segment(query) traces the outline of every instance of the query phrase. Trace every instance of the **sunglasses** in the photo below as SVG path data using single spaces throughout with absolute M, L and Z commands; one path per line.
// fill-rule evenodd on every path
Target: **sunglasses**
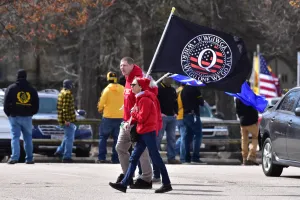
M 133 87 L 137 85 L 138 84 L 130 84 L 131 87 Z

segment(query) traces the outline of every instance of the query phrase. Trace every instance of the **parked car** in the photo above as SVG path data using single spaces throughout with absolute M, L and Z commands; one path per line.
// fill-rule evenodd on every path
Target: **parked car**
M 208 126 L 204 124 L 203 123 L 202 131 L 203 135 L 203 139 L 227 139 L 229 138 L 229 134 L 228 127 L 226 126 Z M 213 121 L 218 122 L 224 120 L 217 117 L 213 115 L 211 108 L 208 103 L 204 102 L 204 106 L 200 106 L 200 118 L 202 122 Z M 219 144 L 205 144 L 205 142 L 202 142 L 201 146 L 201 150 L 204 151 L 223 151 L 227 149 L 228 149 L 229 145 Z M 176 134 L 177 140 L 180 139 L 180 134 L 178 129 L 176 126 Z M 177 148 L 179 148 L 178 145 Z
M 33 119 L 57 119 L 57 107 L 56 107 L 59 91 L 51 89 L 47 89 L 42 91 L 38 92 L 39 98 L 40 99 L 39 110 L 37 114 L 33 116 Z M 3 107 L 4 91 L 6 89 L 1 89 L 0 92 L 0 160 L 2 160 L 4 156 L 10 156 L 11 152 L 10 142 L 11 140 L 10 131 L 10 127 L 8 119 L 3 111 Z M 33 126 L 32 135 L 33 139 L 56 139 L 63 140 L 64 130 L 57 125 L 39 125 L 37 126 Z M 75 140 L 92 139 L 92 129 L 90 125 L 78 125 L 75 134 Z M 42 154 L 50 156 L 53 155 L 57 147 L 56 145 L 42 145 L 34 144 L 34 153 Z M 81 145 L 74 145 L 73 150 L 77 157 L 88 157 L 90 153 L 91 145 L 87 144 Z M 84 119 L 85 114 L 85 110 L 77 110 L 76 113 L 76 119 Z M 25 153 L 22 147 L 21 149 L 20 163 L 21 162 L 25 161 Z M 21 135 L 21 145 L 23 145 L 23 140 Z
M 260 125 L 260 132 L 262 147 L 262 167 L 263 171 L 266 176 L 280 176 L 284 168 L 289 166 L 300 167 L 300 107 L 300 87 L 294 88 L 287 93 L 274 106 L 263 113 L 262 119 Z
M 6 156 L 10 156 L 11 154 L 11 141 L 10 130 L 10 126 L 8 118 L 4 112 L 3 110 L 4 96 L 5 89 L 0 89 L 0 162 Z M 20 154 L 20 162 L 25 162 L 25 152 L 23 148 L 23 138 L 21 135 L 20 142 L 21 149 Z
M 57 100 L 59 91 L 52 89 L 46 89 L 38 92 L 39 98 L 39 110 L 37 114 L 33 116 L 33 119 L 57 119 Z M 33 127 L 33 139 L 57 139 L 62 140 L 64 135 L 64 130 L 57 125 L 39 125 Z M 75 134 L 75 140 L 92 139 L 92 130 L 91 125 L 78 125 Z M 34 144 L 34 153 L 44 154 L 50 156 L 55 152 L 57 146 L 49 145 L 38 145 Z M 77 157 L 88 157 L 90 153 L 91 145 L 89 144 L 84 144 L 80 145 L 74 145 L 73 150 Z M 84 119 L 85 114 L 85 110 L 76 111 L 76 119 Z

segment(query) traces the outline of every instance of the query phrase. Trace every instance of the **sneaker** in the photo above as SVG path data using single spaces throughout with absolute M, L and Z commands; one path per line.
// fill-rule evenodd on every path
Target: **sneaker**
M 173 190 L 171 184 L 167 184 L 169 185 L 162 185 L 159 189 L 155 190 L 155 193 L 165 193 Z
M 123 179 L 125 175 L 124 174 L 120 174 L 117 179 L 116 182 L 116 183 L 120 183 Z
M 96 163 L 104 164 L 111 163 L 111 161 L 105 160 L 97 160 Z
M 33 161 L 27 161 L 24 163 L 29 164 L 35 164 L 35 162 Z
M 109 184 L 111 187 L 124 193 L 126 193 L 127 187 L 124 186 L 120 183 L 112 183 L 110 182 Z
M 152 181 L 148 182 L 145 181 L 141 179 L 137 179 L 137 180 L 134 184 L 130 185 L 130 188 L 133 189 L 152 189 Z
M 64 155 L 58 152 L 55 152 L 53 155 L 56 157 L 62 158 L 63 156 Z
M 254 165 L 259 166 L 259 163 L 255 162 L 257 161 L 251 160 L 247 160 L 246 165 Z
M 181 164 L 181 162 L 180 161 L 175 159 L 170 159 L 172 160 L 168 160 L 168 164 Z
M 136 181 L 137 181 L 137 180 L 142 178 L 142 176 L 143 175 L 139 174 L 132 180 Z
M 62 162 L 65 163 L 73 163 L 73 161 L 70 157 L 69 159 L 63 159 Z
M 153 183 L 161 183 L 161 178 L 157 178 L 153 177 L 152 180 Z
M 7 163 L 8 164 L 17 164 L 19 162 L 16 160 L 9 159 Z

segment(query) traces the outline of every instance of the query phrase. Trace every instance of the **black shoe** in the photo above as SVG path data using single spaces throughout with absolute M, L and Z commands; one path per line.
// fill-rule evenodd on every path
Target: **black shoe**
M 165 193 L 173 190 L 171 184 L 167 184 L 169 185 L 162 185 L 159 189 L 155 190 L 155 193 Z
M 17 164 L 19 162 L 17 160 L 13 160 L 9 159 L 7 163 L 8 164 Z
M 35 164 L 35 162 L 33 161 L 27 161 L 24 163 L 29 164 Z
M 124 174 L 120 174 L 117 179 L 116 183 L 120 183 L 123 179 L 124 178 Z
M 258 166 L 260 164 L 255 161 L 251 160 L 247 160 L 246 163 L 246 165 L 254 165 Z
M 63 159 L 62 162 L 65 163 L 73 163 L 73 160 L 71 159 Z
M 64 155 L 58 152 L 55 152 L 53 155 L 56 157 L 62 158 L 63 156 Z
M 152 189 L 152 181 L 148 182 L 145 181 L 141 179 L 137 179 L 135 183 L 131 185 L 130 186 L 131 189 Z
M 112 183 L 110 182 L 109 184 L 111 187 L 124 193 L 126 193 L 127 187 L 124 186 L 120 183 Z

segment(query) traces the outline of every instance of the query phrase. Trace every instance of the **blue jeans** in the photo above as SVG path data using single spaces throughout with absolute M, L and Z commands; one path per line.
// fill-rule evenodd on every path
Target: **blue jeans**
M 11 147 L 12 151 L 11 160 L 18 161 L 20 156 L 20 139 L 21 133 L 22 131 L 24 142 L 24 147 L 26 155 L 26 158 L 25 158 L 27 162 L 33 161 L 33 153 L 32 132 L 32 116 L 26 117 L 16 116 L 18 117 L 9 117 L 9 121 L 11 128 Z
M 159 151 L 162 139 L 164 135 L 165 130 L 166 131 L 167 143 L 167 156 L 168 160 L 174 160 L 176 155 L 175 149 L 176 139 L 175 131 L 176 129 L 176 117 L 174 116 L 166 116 L 162 118 L 163 120 L 163 126 L 161 130 L 160 130 L 157 139 L 156 137 L 157 147 Z
M 119 133 L 120 129 L 120 125 L 123 120 L 123 119 L 103 118 L 100 125 L 99 130 L 99 149 L 98 160 L 106 160 L 107 148 L 107 140 L 111 133 L 114 141 L 112 152 L 112 154 L 111 161 L 114 163 L 119 163 L 118 155 L 115 148 L 117 143 Z
M 180 160 L 183 164 L 185 161 L 185 157 L 186 153 L 185 146 L 186 132 L 186 128 L 183 122 L 183 120 L 177 120 L 177 126 L 180 134 L 180 138 L 177 139 L 176 144 L 176 154 L 179 154 L 180 156 Z
M 64 138 L 60 146 L 58 147 L 56 152 L 60 154 L 63 154 L 63 159 L 71 159 L 72 155 L 73 147 L 74 137 L 76 129 L 76 125 L 72 123 L 71 122 L 69 126 L 62 126 L 62 127 L 64 130 Z
M 186 127 L 185 147 L 189 147 L 192 141 L 193 141 L 193 152 L 192 161 L 199 161 L 200 157 L 200 147 L 202 139 L 202 124 L 199 116 L 198 116 L 191 114 L 185 114 L 183 120 L 184 124 Z M 190 148 L 185 148 L 186 150 L 185 161 L 187 162 L 191 162 L 191 159 Z
M 156 135 L 155 131 L 152 131 L 152 132 L 141 134 L 137 142 L 131 155 L 130 160 L 129 166 L 124 178 L 120 183 L 124 186 L 128 186 L 129 183 L 131 178 L 132 178 L 138 164 L 139 159 L 141 155 L 144 151 L 147 146 L 149 153 L 149 154 L 153 164 L 157 166 L 161 172 L 163 185 L 167 185 L 170 184 L 170 181 L 168 173 L 165 165 L 163 161 L 157 148 L 156 141 Z

